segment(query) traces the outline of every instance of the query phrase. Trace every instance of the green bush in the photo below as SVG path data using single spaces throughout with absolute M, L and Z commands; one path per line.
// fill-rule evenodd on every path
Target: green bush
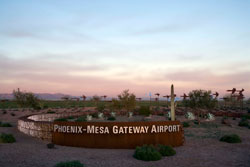
M 107 118 L 107 120 L 112 121 L 116 120 L 116 118 L 112 116 L 111 116 Z
M 176 154 L 176 152 L 171 146 L 159 145 L 158 146 L 158 150 L 162 156 L 172 156 Z
M 76 120 L 76 122 L 86 122 L 86 120 L 87 122 L 86 117 L 82 116 L 83 117 L 78 117 Z
M 68 119 L 74 119 L 74 117 L 73 116 L 69 116 L 69 117 L 66 118 Z
M 242 118 L 238 125 L 242 127 L 248 127 L 249 125 L 248 120 L 246 118 Z
M 94 118 L 98 118 L 98 112 L 95 112 L 90 115 Z
M 50 149 L 55 148 L 53 143 L 48 143 L 47 145 L 47 149 L 48 148 Z
M 243 115 L 242 118 L 246 119 L 250 119 L 250 115 Z
M 158 152 L 156 148 L 150 145 L 145 145 L 141 147 L 136 147 L 136 149 L 134 155 L 133 154 L 134 158 L 135 158 L 139 160 L 150 161 L 156 161 L 161 159 L 162 157 L 162 155 Z
M 16 140 L 12 134 L 1 133 L 0 138 L 0 143 L 12 143 L 16 142 Z
M 183 123 L 183 127 L 189 127 L 191 125 L 187 122 L 183 122 L 182 125 Z
M 54 120 L 55 121 L 62 121 L 60 122 L 65 121 L 63 122 L 69 121 L 65 118 L 59 118 Z
M 52 114 L 57 112 L 53 111 L 50 110 L 46 112 L 49 114 Z
M 103 112 L 105 109 L 105 104 L 98 104 L 97 109 L 98 112 Z
M 81 161 L 67 161 L 65 162 L 61 162 L 55 165 L 55 167 L 83 167 L 85 166 L 81 163 L 79 162 Z
M 148 106 L 141 106 L 139 109 L 139 115 L 149 116 L 151 113 L 150 107 Z
M 0 121 L 0 127 L 11 127 L 13 126 L 9 123 L 1 123 Z
M 231 134 L 233 135 L 226 135 L 220 138 L 220 141 L 230 143 L 241 143 L 241 140 L 239 136 L 235 134 Z

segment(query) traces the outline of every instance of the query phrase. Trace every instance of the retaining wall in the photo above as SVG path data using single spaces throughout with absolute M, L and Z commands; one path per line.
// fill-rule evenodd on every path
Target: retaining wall
M 44 140 L 51 141 L 52 141 L 53 123 L 52 121 L 58 118 L 60 118 L 72 116 L 79 116 L 87 114 L 78 112 L 76 113 L 66 113 L 48 114 L 43 114 L 26 116 L 19 118 L 17 128 L 18 126 L 18 130 L 28 135 L 39 138 Z

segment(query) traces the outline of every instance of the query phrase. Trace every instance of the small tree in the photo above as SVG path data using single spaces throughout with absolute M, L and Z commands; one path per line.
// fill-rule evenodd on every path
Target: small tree
M 31 107 L 35 109 L 39 108 L 40 107 L 39 100 L 33 93 L 29 92 L 21 92 L 18 88 L 17 92 L 16 90 L 13 90 L 13 94 L 15 99 L 16 100 L 18 105 L 21 107 Z
M 121 102 L 123 109 L 124 107 L 126 111 L 129 112 L 135 109 L 136 105 L 136 97 L 133 93 L 129 93 L 129 90 L 125 90 L 119 95 L 118 96 L 118 97 Z
M 99 96 L 95 95 L 92 97 L 93 102 L 94 101 L 96 108 L 98 106 L 98 102 L 99 102 L 101 98 Z
M 186 101 L 190 107 L 194 109 L 198 109 L 205 108 L 210 110 L 211 109 L 215 108 L 217 101 L 218 100 L 214 99 L 213 98 L 211 95 L 211 91 L 201 90 L 194 90 L 189 93 L 189 99 L 190 100 Z M 200 115 L 204 116 L 204 113 L 201 113 L 199 110 L 198 115 L 198 119 Z
M 114 98 L 112 98 L 112 100 L 109 106 L 110 110 L 111 112 L 112 110 L 112 112 L 116 110 L 120 111 L 122 109 L 122 105 L 120 101 Z

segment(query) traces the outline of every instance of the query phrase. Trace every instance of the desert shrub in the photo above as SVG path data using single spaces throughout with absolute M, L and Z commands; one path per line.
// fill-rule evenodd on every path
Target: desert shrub
M 105 104 L 98 104 L 97 109 L 98 112 L 103 112 L 105 108 Z
M 107 120 L 112 121 L 116 120 L 116 118 L 112 116 L 111 116 L 107 118 Z
M 46 112 L 49 114 L 52 114 L 57 112 L 53 111 L 50 110 Z
M 183 123 L 183 127 L 189 127 L 190 126 L 188 122 L 183 122 L 182 125 Z
M 250 115 L 243 115 L 242 118 L 246 119 L 250 119 Z
M 199 125 L 199 121 L 198 120 L 194 120 L 193 123 L 197 125 Z
M 55 167 L 83 167 L 85 166 L 81 163 L 79 162 L 81 161 L 67 161 L 65 162 L 61 162 L 56 164 Z
M 17 92 L 15 89 L 13 92 L 14 97 L 17 103 L 20 107 L 31 107 L 35 109 L 41 109 L 40 105 L 39 100 L 33 93 L 29 92 L 21 92 L 18 88 Z
M 76 120 L 76 122 L 86 122 L 86 120 L 87 122 L 86 117 L 82 116 L 83 117 L 78 117 Z
M 0 138 L 0 143 L 12 143 L 16 142 L 16 141 L 15 137 L 11 134 L 1 133 Z
M 15 116 L 16 114 L 15 113 L 11 113 L 11 116 Z
M 64 122 L 69 120 L 65 119 L 67 118 L 60 118 L 53 120 L 56 121 L 64 121 Z
M 220 138 L 220 141 L 230 143 L 241 143 L 241 140 L 239 136 L 235 134 L 231 134 L 233 135 L 226 135 Z
M 238 125 L 242 127 L 248 127 L 249 124 L 247 119 L 246 118 L 242 118 Z
M 74 117 L 72 116 L 68 116 L 67 119 L 74 119 Z
M 51 149 L 54 148 L 54 144 L 52 143 L 48 143 L 47 146 L 47 148 Z
M 150 161 L 156 161 L 161 159 L 162 157 L 162 155 L 158 152 L 156 148 L 150 145 L 145 145 L 141 147 L 136 147 L 136 149 L 134 155 L 133 154 L 134 158 L 135 158 L 139 160 Z
M 95 112 L 90 115 L 94 118 L 98 118 L 98 112 Z
M 149 116 L 151 113 L 150 107 L 148 106 L 140 106 L 139 111 L 139 115 Z
M 4 109 L 3 114 L 7 114 L 7 111 L 5 110 Z
M 1 123 L 0 121 L 0 127 L 11 127 L 13 126 L 9 123 Z
M 158 144 L 158 149 L 159 153 L 163 156 L 172 156 L 176 154 L 176 152 L 171 146 L 159 145 Z
M 45 104 L 44 106 L 43 104 L 43 109 L 48 109 L 49 107 L 49 106 Z

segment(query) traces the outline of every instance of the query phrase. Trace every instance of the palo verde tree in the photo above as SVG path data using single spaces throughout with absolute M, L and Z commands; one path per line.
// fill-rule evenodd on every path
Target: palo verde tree
M 35 109 L 39 109 L 40 107 L 39 100 L 33 93 L 29 92 L 21 92 L 18 88 L 17 92 L 16 90 L 13 90 L 13 94 L 15 99 L 17 103 L 20 107 L 31 107 Z
M 109 106 L 110 110 L 110 111 L 114 112 L 115 111 L 120 111 L 122 109 L 122 105 L 120 101 L 114 98 L 113 97 Z
M 133 111 L 136 107 L 136 97 L 133 93 L 129 93 L 129 90 L 124 90 L 119 96 L 118 94 L 118 99 L 119 99 L 123 108 L 128 112 Z
M 101 99 L 99 96 L 95 95 L 92 97 L 92 101 L 94 101 L 96 108 L 98 105 L 98 103 Z
M 188 104 L 188 106 L 194 109 L 210 109 L 208 110 L 215 108 L 218 101 L 211 96 L 211 92 L 209 89 L 208 91 L 204 90 L 194 90 L 189 93 L 189 100 L 185 102 L 189 103 Z M 205 114 L 200 112 L 202 111 L 198 110 L 198 119 L 200 115 L 201 116 L 205 116 L 203 115 Z

